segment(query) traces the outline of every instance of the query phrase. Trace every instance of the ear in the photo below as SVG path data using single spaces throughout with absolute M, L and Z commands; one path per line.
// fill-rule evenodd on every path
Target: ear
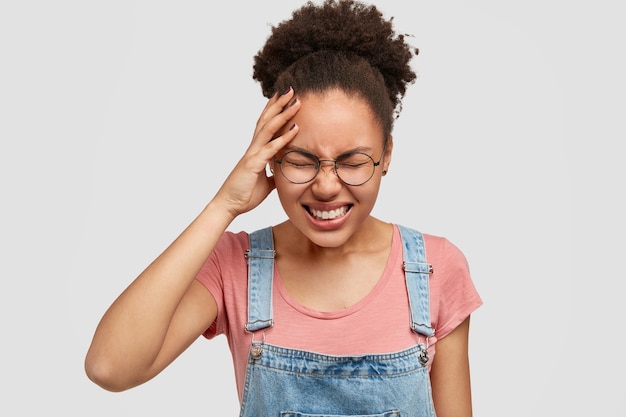
M 384 175 L 388 172 L 392 154 L 393 146 L 393 139 L 392 135 L 390 135 L 386 144 L 385 149 L 385 150 L 382 161 L 382 166 L 383 164 L 382 171 L 383 175 Z

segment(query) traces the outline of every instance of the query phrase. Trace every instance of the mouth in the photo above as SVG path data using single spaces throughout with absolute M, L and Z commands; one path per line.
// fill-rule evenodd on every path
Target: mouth
M 345 216 L 352 206 L 351 205 L 347 205 L 331 210 L 319 210 L 313 209 L 309 206 L 305 206 L 308 213 L 313 217 L 318 220 L 331 220 L 339 218 Z

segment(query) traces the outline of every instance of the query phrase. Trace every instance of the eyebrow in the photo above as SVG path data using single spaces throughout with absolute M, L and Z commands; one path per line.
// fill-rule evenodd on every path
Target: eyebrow
M 340 156 L 353 153 L 362 152 L 360 153 L 365 153 L 365 151 L 370 151 L 370 153 L 373 149 L 369 147 L 364 146 L 360 146 L 355 148 L 346 150 L 347 151 L 342 152 L 338 155 L 336 156 Z M 319 156 L 312 152 L 306 149 L 294 146 L 290 146 L 288 145 L 283 148 L 287 151 L 296 151 L 307 154 L 312 155 L 313 155 L 319 158 Z

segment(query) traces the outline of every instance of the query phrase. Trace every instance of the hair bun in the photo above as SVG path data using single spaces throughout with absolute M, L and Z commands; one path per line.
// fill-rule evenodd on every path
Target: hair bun
M 273 93 L 274 84 L 281 73 L 299 59 L 314 52 L 326 50 L 343 52 L 360 56 L 380 72 L 383 77 L 393 103 L 397 104 L 406 91 L 407 84 L 412 83 L 417 77 L 408 64 L 412 57 L 418 54 L 418 49 L 408 45 L 403 34 L 396 34 L 393 27 L 393 18 L 385 19 L 380 11 L 374 6 L 351 0 L 326 0 L 321 4 L 317 5 L 310 1 L 292 13 L 291 18 L 273 27 L 271 33 L 264 46 L 254 58 L 253 78 L 260 82 L 264 95 L 270 97 Z

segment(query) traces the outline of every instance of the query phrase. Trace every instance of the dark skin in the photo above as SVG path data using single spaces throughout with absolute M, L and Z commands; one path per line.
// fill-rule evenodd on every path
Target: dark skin
M 107 310 L 97 328 L 85 361 L 85 369 L 90 379 L 107 390 L 122 391 L 146 382 L 158 374 L 174 360 L 214 322 L 217 316 L 216 302 L 208 290 L 195 279 L 200 268 L 232 221 L 240 214 L 255 209 L 276 187 L 289 220 L 274 227 L 278 267 L 285 286 L 292 297 L 308 307 L 321 311 L 337 311 L 359 302 L 376 284 L 388 259 L 393 225 L 371 217 L 370 212 L 375 202 L 383 170 L 388 169 L 393 146 L 384 147 L 379 125 L 366 104 L 358 98 L 347 96 L 340 91 L 325 96 L 305 95 L 294 101 L 293 90 L 283 95 L 272 97 L 259 117 L 251 143 L 216 195 L 177 239 L 132 282 Z M 266 176 L 266 167 L 288 145 L 306 148 L 326 159 L 331 159 L 348 149 L 363 147 L 382 162 L 369 182 L 359 187 L 345 186 L 327 165 L 310 184 L 291 184 L 280 175 Z M 469 318 L 437 344 L 437 352 L 431 371 L 433 398 L 438 417 L 471 416 L 469 365 L 467 354 L 469 323 Z M 321 211 L 341 208 L 346 212 L 329 222 L 311 215 L 308 206 Z

